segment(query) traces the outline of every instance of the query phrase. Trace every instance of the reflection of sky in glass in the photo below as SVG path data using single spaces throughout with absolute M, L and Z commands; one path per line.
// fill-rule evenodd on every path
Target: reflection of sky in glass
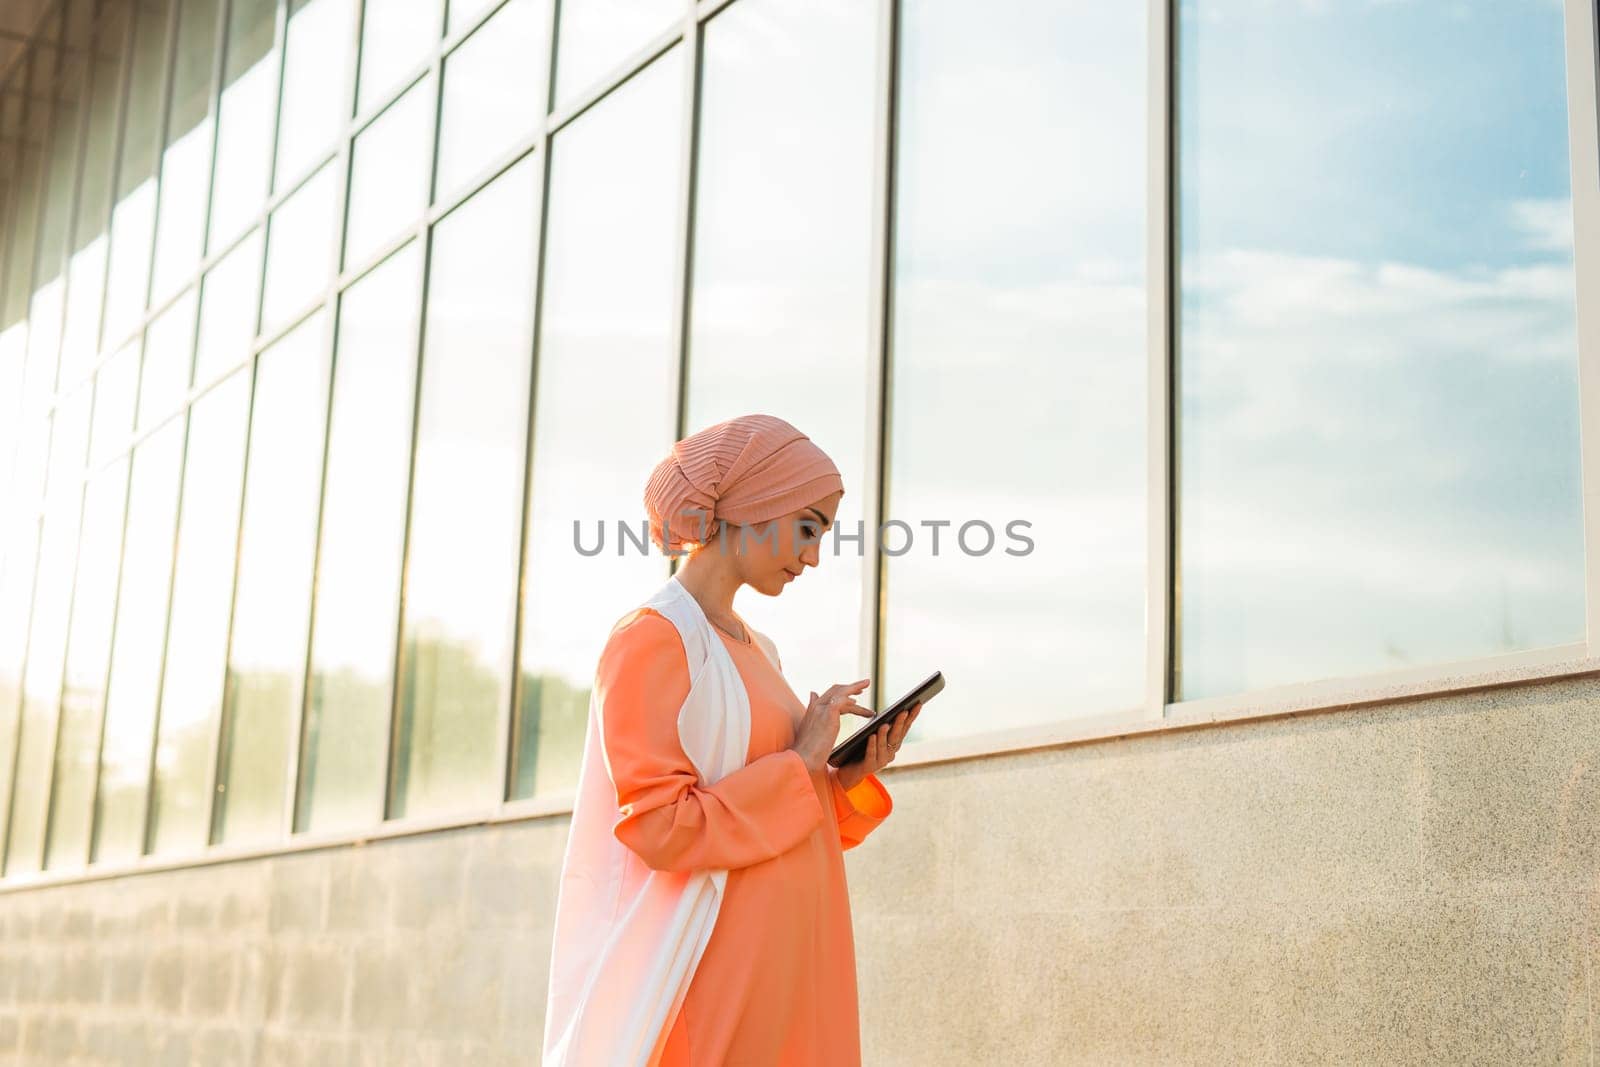
M 587 718 L 587 697 L 595 665 L 611 625 L 668 576 L 664 558 L 631 549 L 618 559 L 615 521 L 642 518 L 640 495 L 653 467 L 675 439 L 676 347 L 673 341 L 677 206 L 681 197 L 681 51 L 674 49 L 555 136 L 553 143 L 545 293 L 537 382 L 521 659 L 523 679 L 513 796 L 526 796 L 574 785 Z M 573 546 L 573 522 L 582 524 L 584 545 L 593 547 L 603 525 L 607 551 L 595 557 L 581 557 Z
M 208 772 L 212 749 L 212 732 L 222 697 L 230 602 L 232 598 L 250 383 L 248 368 L 243 368 L 196 401 L 189 414 L 190 429 L 185 459 L 174 577 L 156 747 L 151 839 L 151 852 L 191 851 L 208 843 Z
M 312 683 L 307 704 L 299 829 L 321 830 L 367 824 L 382 819 L 409 464 L 422 266 L 421 246 L 413 241 L 345 291 L 340 306 L 312 642 Z
M 219 373 L 237 365 L 248 356 L 254 339 L 261 272 L 261 237 L 258 229 L 241 242 L 206 274 L 202 287 L 193 381 L 197 386 L 206 384 Z
M 297 0 L 288 24 L 273 189 L 281 189 L 312 165 L 320 154 L 331 149 L 336 136 L 350 117 L 352 38 L 357 29 L 355 0 Z
M 354 143 L 344 260 L 346 268 L 357 268 L 378 250 L 384 240 L 394 237 L 403 226 L 412 225 L 427 207 L 433 144 L 435 91 L 432 76 L 423 77 L 358 136 Z
M 267 192 L 273 136 L 279 54 L 273 42 L 276 0 L 231 0 L 227 69 L 221 93 L 211 207 L 209 252 L 217 252 L 247 227 L 260 209 Z
M 1181 696 L 1193 697 L 1582 640 L 1584 616 L 1572 258 L 1562 7 L 1542 2 L 1273 7 L 1243 0 L 1185 2 L 1179 24 L 1182 259 L 1180 446 Z
M 107 244 L 104 234 L 96 236 L 72 256 L 68 268 L 68 289 L 66 319 L 63 324 L 59 382 L 62 387 L 69 387 L 82 379 L 91 365 L 97 350 Z
M 135 449 L 108 692 L 95 819 L 93 858 L 100 862 L 137 857 L 143 850 L 144 815 L 159 677 L 166 623 L 185 419 L 180 417 L 161 427 Z
M 259 355 L 253 397 L 243 514 L 228 660 L 225 741 L 219 760 L 219 840 L 228 841 L 275 839 L 283 833 L 290 735 L 297 722 L 306 654 L 327 391 L 326 311 L 319 311 Z
M 261 332 L 269 334 L 310 304 L 326 289 L 334 269 L 338 244 L 338 180 L 332 162 L 324 167 L 273 213 L 269 228 L 267 264 L 261 316 Z
M 54 392 L 57 377 L 61 319 L 64 294 L 63 279 L 53 278 L 40 286 L 33 295 L 28 316 L 30 327 L 27 337 L 28 362 L 25 373 L 24 401 L 31 409 L 40 410 Z
M 437 186 L 441 200 L 533 131 L 542 119 L 548 82 L 544 57 L 548 54 L 549 0 L 510 0 L 445 61 L 443 98 L 441 105 Z
M 138 426 L 146 429 L 174 411 L 190 385 L 197 302 L 192 288 L 152 322 L 146 332 L 138 404 Z
M 974 18 L 969 6 L 944 0 L 911 0 L 904 12 L 895 298 L 886 517 L 912 526 L 910 550 L 886 561 L 882 699 L 891 700 L 936 668 L 944 671 L 951 687 L 919 720 L 912 737 L 943 737 L 1123 710 L 1143 700 L 1146 515 L 1146 5 L 1019 2 Z M 1014 519 L 1031 523 L 1032 552 L 1006 529 Z M 906 531 L 891 529 L 885 538 L 892 552 L 906 547 Z M 969 555 L 957 545 L 960 526 L 987 522 L 966 532 Z
M 55 780 L 53 784 L 46 867 L 79 866 L 87 859 L 101 710 L 111 642 L 114 601 L 120 557 L 130 461 L 123 455 L 88 484 L 85 497 L 82 539 L 73 592 L 69 638 L 65 663 Z
M 592 88 L 597 81 L 685 14 L 683 0 L 563 0 L 559 10 L 558 51 L 556 77 L 556 105 L 571 104 L 577 96 Z
M 826 451 L 841 470 L 845 490 L 835 522 L 853 533 L 864 517 L 868 365 L 878 363 L 870 335 L 873 133 L 879 5 L 849 0 L 743 0 L 708 22 L 705 35 L 689 372 L 689 432 L 737 415 L 760 411 L 788 420 Z M 787 678 L 800 694 L 861 677 L 859 617 L 864 554 L 848 548 L 835 556 L 830 535 L 821 546 L 821 562 L 783 590 L 780 604 L 752 591 L 736 611 L 777 643 Z
M 386 0 L 364 4 L 358 95 L 358 111 L 364 112 L 389 94 L 399 79 L 416 68 L 441 32 L 442 0 Z
M 534 227 L 539 161 L 528 156 L 438 224 L 433 243 L 419 408 L 407 581 L 404 664 L 394 815 L 497 799 L 501 775 L 493 769 L 499 712 L 509 705 L 531 350 Z
M 139 370 L 140 342 L 136 338 L 106 360 L 96 374 L 96 380 L 90 448 L 90 465 L 95 466 L 127 445 L 127 439 L 133 427 L 134 404 Z

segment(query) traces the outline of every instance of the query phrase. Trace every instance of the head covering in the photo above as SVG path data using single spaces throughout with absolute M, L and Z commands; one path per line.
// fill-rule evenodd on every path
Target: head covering
M 716 536 L 722 522 L 738 524 L 761 523 L 782 516 L 843 489 L 842 477 L 832 460 L 802 432 L 782 419 L 766 414 L 751 414 L 716 423 L 676 443 L 650 476 L 644 494 L 652 541 L 665 552 L 678 555 L 687 545 L 707 543 Z

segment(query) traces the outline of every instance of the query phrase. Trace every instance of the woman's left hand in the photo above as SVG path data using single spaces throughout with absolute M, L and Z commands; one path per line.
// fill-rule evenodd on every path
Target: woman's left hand
M 882 769 L 894 760 L 906 733 L 920 712 L 923 703 L 919 702 L 906 711 L 899 714 L 893 722 L 882 725 L 868 739 L 865 753 L 862 759 L 838 769 L 837 774 L 841 786 L 847 790 L 852 789 L 869 775 Z

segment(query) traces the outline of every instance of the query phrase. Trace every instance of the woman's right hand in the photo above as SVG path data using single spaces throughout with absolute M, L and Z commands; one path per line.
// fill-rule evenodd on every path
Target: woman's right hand
M 870 679 L 865 679 L 852 683 L 830 686 L 821 696 L 811 691 L 806 712 L 796 732 L 795 742 L 789 748 L 799 753 L 812 773 L 819 773 L 826 769 L 827 759 L 838 739 L 840 715 L 847 711 L 870 718 L 875 712 L 856 703 L 853 698 L 868 686 Z

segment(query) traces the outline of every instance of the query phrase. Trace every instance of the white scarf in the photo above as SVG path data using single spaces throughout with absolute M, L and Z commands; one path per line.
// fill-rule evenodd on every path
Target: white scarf
M 592 690 L 584 749 L 557 899 L 543 1041 L 545 1067 L 648 1067 L 658 1060 L 719 913 L 728 875 L 725 869 L 668 872 L 651 870 L 612 834 L 621 813 L 602 743 L 598 702 Z M 678 737 L 704 788 L 745 765 L 750 731 L 749 697 L 737 668 L 699 605 L 674 574 L 646 603 L 676 625 L 686 652 L 692 684 L 678 714 Z M 752 629 L 752 638 L 776 665 L 775 649 Z

